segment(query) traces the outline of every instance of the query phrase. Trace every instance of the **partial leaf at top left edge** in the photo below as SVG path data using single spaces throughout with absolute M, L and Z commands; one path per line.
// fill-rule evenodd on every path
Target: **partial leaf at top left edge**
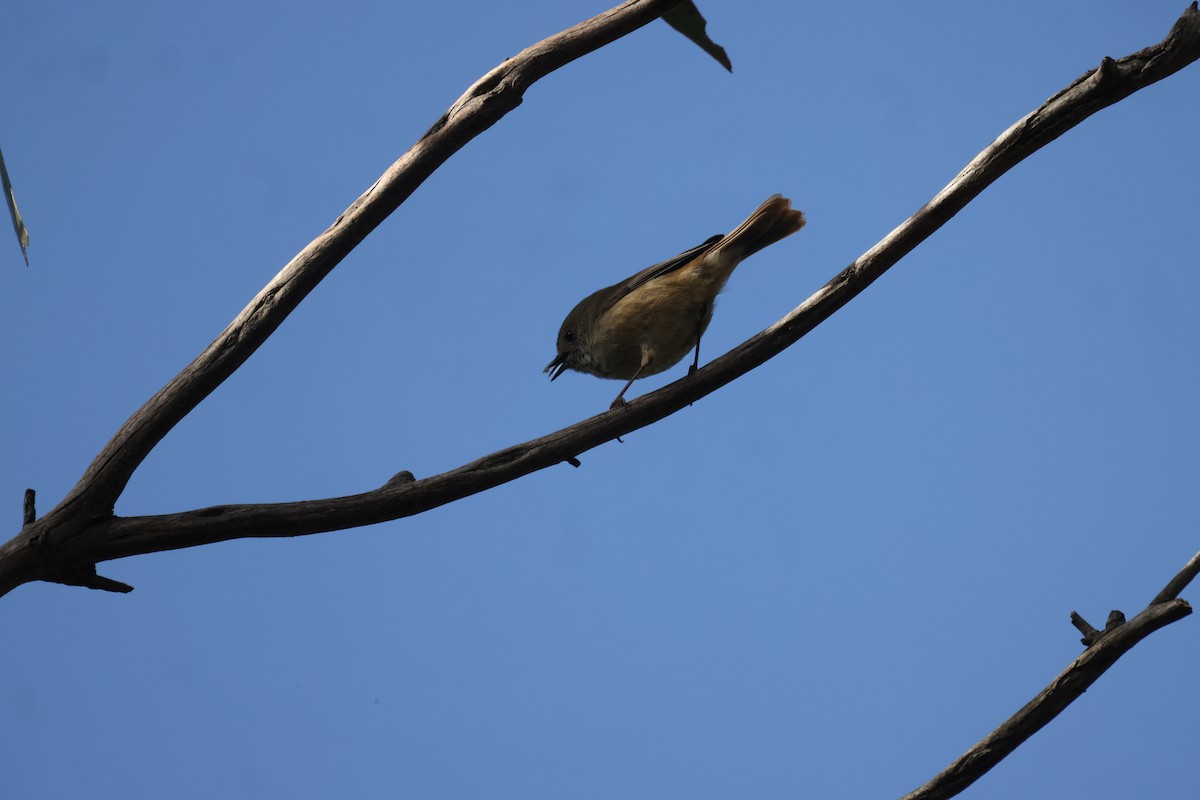
M 6 199 L 13 225 L 26 265 L 29 264 L 28 256 L 29 234 L 18 209 L 8 173 L 4 160 L 2 150 L 0 150 L 0 182 Z

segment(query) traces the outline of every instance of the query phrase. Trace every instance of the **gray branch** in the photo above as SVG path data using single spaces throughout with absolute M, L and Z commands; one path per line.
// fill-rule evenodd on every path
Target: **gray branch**
M 980 153 L 933 199 L 783 319 L 690 376 L 630 402 L 625 408 L 604 413 L 548 435 L 505 449 L 448 472 L 416 480 L 389 480 L 382 487 L 351 496 L 286 503 L 219 506 L 186 512 L 142 517 L 114 517 L 111 509 L 133 471 L 168 431 L 249 357 L 321 278 L 453 153 L 520 103 L 523 92 L 538 78 L 654 19 L 672 4 L 667 0 L 634 0 L 529 48 L 480 78 L 435 125 L 323 234 L 303 250 L 193 363 L 134 414 L 100 454 L 64 501 L 0 549 L 0 595 L 32 579 L 94 586 L 94 564 L 110 559 L 249 537 L 285 537 L 340 530 L 415 515 L 559 463 L 577 464 L 580 453 L 668 416 L 752 370 L 791 345 L 856 296 L 1009 169 L 1092 114 L 1200 59 L 1200 14 L 1193 2 L 1162 42 L 1115 61 L 1107 58 L 1020 120 Z

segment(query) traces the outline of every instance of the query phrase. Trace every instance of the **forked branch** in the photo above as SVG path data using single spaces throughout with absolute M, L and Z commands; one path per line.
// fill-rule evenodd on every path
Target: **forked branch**
M 534 46 L 482 77 L 427 134 L 325 232 L 284 268 L 202 355 L 137 412 L 107 445 L 72 492 L 60 505 L 0 549 L 0 595 L 31 579 L 95 586 L 94 564 L 110 559 L 248 537 L 285 537 L 344 529 L 415 515 L 576 457 L 589 449 L 664 418 L 757 367 L 792 344 L 856 296 L 1015 164 L 1100 110 L 1200 59 L 1200 14 L 1193 2 L 1162 42 L 1115 61 L 1107 58 L 1004 132 L 931 201 L 784 318 L 690 376 L 630 402 L 624 409 L 607 412 L 534 440 L 504 449 L 451 471 L 418 480 L 390 480 L 381 487 L 355 495 L 289 503 L 232 505 L 147 517 L 114 517 L 111 509 L 133 471 L 166 432 L 239 366 L 331 268 L 451 154 L 518 104 L 525 89 L 537 78 L 659 16 L 671 1 L 634 0 Z
M 21 534 L 0 548 L 0 595 L 29 580 L 48 580 L 96 588 L 94 564 L 104 558 L 87 555 L 103 537 L 96 524 L 111 517 L 116 502 L 136 469 L 168 432 L 242 365 L 331 270 L 453 154 L 520 104 L 527 88 L 546 75 L 658 18 L 679 0 L 628 0 L 622 4 L 528 48 L 484 75 L 395 163 L 325 231 L 294 257 L 197 358 L 138 409 L 107 443 L 63 501 L 38 522 L 24 526 Z

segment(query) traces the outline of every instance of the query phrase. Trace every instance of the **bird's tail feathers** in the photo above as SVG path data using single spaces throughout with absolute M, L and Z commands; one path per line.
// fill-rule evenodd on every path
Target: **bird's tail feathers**
M 791 207 L 791 200 L 777 194 L 764 201 L 746 220 L 714 246 L 707 255 L 721 261 L 732 261 L 734 265 L 738 262 L 766 247 L 800 230 L 806 223 L 804 213 Z

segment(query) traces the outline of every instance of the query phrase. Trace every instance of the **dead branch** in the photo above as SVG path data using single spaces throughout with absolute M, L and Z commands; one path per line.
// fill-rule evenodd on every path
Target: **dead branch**
M 59 505 L 0 549 L 0 595 L 32 579 L 95 586 L 95 563 L 116 558 L 248 537 L 285 537 L 338 530 L 411 516 L 562 462 L 578 464 L 577 455 L 610 440 L 660 420 L 757 367 L 792 344 L 856 296 L 1009 169 L 1092 114 L 1200 59 L 1200 14 L 1193 2 L 1162 42 L 1117 60 L 1106 58 L 1004 132 L 921 209 L 781 320 L 691 375 L 628 404 L 550 434 L 504 449 L 448 472 L 418 480 L 389 481 L 383 486 L 357 495 L 287 503 L 217 506 L 188 512 L 142 517 L 114 517 L 111 509 L 130 476 L 158 441 L 254 351 L 323 276 L 412 192 L 446 158 L 521 102 L 521 95 L 536 79 L 657 17 L 671 2 L 634 0 L 531 47 L 481 78 L 434 126 L 325 232 L 288 264 L 201 356 L 134 414 L 91 465 L 79 483 Z

